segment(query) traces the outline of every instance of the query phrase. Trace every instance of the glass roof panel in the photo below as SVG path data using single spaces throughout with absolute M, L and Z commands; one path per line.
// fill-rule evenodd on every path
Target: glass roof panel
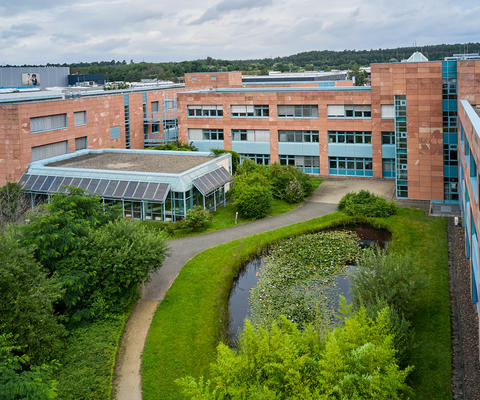
M 33 186 L 38 177 L 38 175 L 31 175 L 27 182 L 25 183 L 24 188 L 26 190 L 30 190 Z
M 150 183 L 143 196 L 144 199 L 153 199 L 156 192 L 158 188 L 159 184 L 160 183 Z
M 95 193 L 95 190 L 97 186 L 100 181 L 99 179 L 92 179 L 90 183 L 87 188 L 88 193 L 92 194 Z
M 69 177 L 66 177 L 63 181 L 61 186 L 70 185 L 73 179 L 74 178 Z M 66 190 L 63 186 L 63 188 L 60 188 L 60 191 L 64 193 L 66 192 Z
M 48 176 L 42 186 L 41 185 L 40 191 L 47 191 L 50 187 L 55 177 L 56 176 Z
M 81 178 L 74 178 L 70 184 L 70 186 L 73 186 L 78 188 L 80 184 L 81 180 Z
M 58 191 L 59 187 L 61 186 L 62 182 L 65 179 L 62 177 L 55 177 L 55 179 L 50 187 L 48 191 L 50 192 L 54 192 Z
M 96 194 L 103 195 L 103 193 L 105 190 L 105 189 L 110 181 L 108 180 L 101 180 L 97 187 L 96 188 L 94 192 Z
M 135 198 L 139 198 L 139 199 L 143 198 L 143 196 L 145 192 L 148 185 L 148 182 L 140 182 L 135 192 L 132 197 Z
M 161 183 L 154 197 L 154 200 L 164 202 L 170 185 L 169 184 Z
M 126 189 L 124 195 L 123 193 L 123 197 L 131 198 L 132 197 L 134 192 L 138 185 L 138 182 L 129 182 L 129 183 Z
M 36 181 L 31 190 L 33 190 L 38 191 L 45 180 L 46 178 L 46 176 L 40 176 Z
M 115 197 L 122 197 L 124 193 L 128 183 L 128 181 L 120 181 L 113 195 Z
M 90 183 L 91 181 L 91 179 L 85 178 L 84 177 L 78 187 L 81 189 L 86 190 L 86 189 Z
M 111 180 L 108 185 L 103 194 L 103 196 L 112 196 L 119 182 L 118 180 Z
M 19 181 L 19 183 L 23 189 L 25 185 L 30 177 L 30 175 L 25 173 L 26 174 L 23 174 Z

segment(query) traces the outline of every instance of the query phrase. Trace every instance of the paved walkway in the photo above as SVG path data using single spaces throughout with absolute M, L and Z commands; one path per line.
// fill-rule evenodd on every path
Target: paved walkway
M 152 281 L 145 287 L 141 298 L 136 304 L 127 323 L 121 340 L 115 368 L 116 379 L 114 385 L 117 392 L 116 399 L 121 400 L 142 400 L 140 369 L 141 365 L 141 356 L 148 332 L 149 327 L 158 304 L 162 300 L 183 266 L 198 253 L 216 245 L 260 233 L 272 230 L 332 213 L 336 211 L 338 202 L 345 193 L 362 189 L 366 189 L 378 195 L 383 195 L 389 202 L 394 197 L 395 181 L 389 180 L 327 178 L 307 201 L 294 210 L 284 214 L 206 234 L 173 240 L 170 241 L 170 248 L 173 254 L 165 262 L 160 270 L 152 276 Z

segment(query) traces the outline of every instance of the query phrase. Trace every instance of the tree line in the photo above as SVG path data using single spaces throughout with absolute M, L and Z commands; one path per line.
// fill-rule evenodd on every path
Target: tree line
M 464 44 L 444 44 L 419 47 L 408 47 L 384 49 L 334 51 L 330 50 L 310 51 L 283 57 L 243 60 L 232 60 L 214 59 L 210 57 L 203 59 L 178 62 L 166 62 L 156 63 L 148 62 L 120 61 L 116 60 L 95 62 L 63 63 L 49 63 L 45 66 L 60 67 L 70 67 L 72 74 L 104 74 L 107 82 L 122 81 L 139 81 L 143 79 L 154 79 L 178 81 L 178 77 L 182 77 L 186 73 L 216 72 L 223 71 L 240 71 L 244 74 L 253 75 L 264 75 L 273 70 L 284 72 L 300 72 L 313 70 L 350 69 L 352 65 L 367 66 L 373 63 L 396 62 L 408 57 L 416 51 L 420 51 L 430 60 L 442 60 L 446 57 L 455 54 L 469 52 L 478 52 L 480 48 L 480 42 Z M 34 65 L 21 65 L 28 68 Z M 5 65 L 11 67 L 15 65 Z

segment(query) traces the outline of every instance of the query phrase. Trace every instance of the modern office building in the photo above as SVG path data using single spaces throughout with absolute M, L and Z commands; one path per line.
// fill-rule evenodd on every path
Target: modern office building
M 61 94 L 46 96 L 43 92 L 37 97 L 22 97 L 21 93 L 0 101 L 0 178 L 3 184 L 7 178 L 18 180 L 41 159 L 88 149 L 141 149 L 166 140 L 178 139 L 184 142 L 193 142 L 203 153 L 212 148 L 231 149 L 259 163 L 278 162 L 297 166 L 312 174 L 396 180 L 396 198 L 426 200 L 448 207 L 458 204 L 461 208 L 467 236 L 466 254 L 472 259 L 472 300 L 478 304 L 478 243 L 476 226 L 480 226 L 478 177 L 480 120 L 477 111 L 480 101 L 480 60 L 460 57 L 443 61 L 429 61 L 419 54 L 415 54 L 404 63 L 371 64 L 371 86 L 353 87 L 351 81 L 289 81 L 245 82 L 240 72 L 194 73 L 185 75 L 185 84 L 159 88 L 142 88 L 118 91 L 90 92 L 78 98 L 68 98 Z

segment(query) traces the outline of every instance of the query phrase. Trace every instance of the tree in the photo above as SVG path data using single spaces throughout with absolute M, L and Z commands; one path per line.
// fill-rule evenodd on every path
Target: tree
M 117 207 L 108 206 L 104 207 L 99 196 L 86 194 L 84 190 L 73 187 L 67 187 L 67 192 L 55 194 L 51 199 L 51 203 L 46 206 L 48 214 L 34 218 L 31 222 L 20 228 L 21 237 L 20 241 L 23 246 L 33 246 L 35 257 L 53 273 L 55 269 L 55 263 L 70 254 L 71 251 L 79 246 L 81 241 L 89 234 L 91 229 L 96 228 L 121 217 L 121 210 Z
M 28 356 L 15 354 L 22 350 L 22 346 L 16 345 L 12 334 L 0 334 L 0 400 L 28 400 L 32 399 L 39 400 L 48 400 L 57 398 L 57 393 L 56 388 L 57 382 L 52 378 L 53 372 L 57 369 L 59 365 L 56 361 L 38 366 L 28 367 L 30 360 Z
M 57 265 L 57 272 L 65 286 L 67 291 L 64 297 L 65 314 L 70 318 L 70 322 L 78 322 L 85 320 L 98 319 L 115 313 L 122 312 L 129 303 L 139 284 L 150 281 L 150 275 L 159 269 L 168 253 L 164 236 L 130 220 L 119 219 L 89 232 L 88 236 L 76 247 L 71 250 L 69 256 L 60 261 Z
M 360 70 L 358 64 L 353 64 L 349 73 L 349 77 L 350 79 L 355 78 L 355 86 L 364 86 L 368 84 L 367 75 L 366 71 Z
M 0 235 L 3 235 L 7 226 L 21 223 L 25 215 L 25 212 L 29 209 L 30 203 L 23 191 L 18 183 L 7 181 L 6 185 L 0 188 Z
M 0 258 L 1 262 L 0 277 L 0 312 L 2 325 L 0 333 L 13 333 L 17 338 L 19 345 L 24 346 L 26 353 L 34 363 L 39 364 L 46 362 L 59 353 L 62 346 L 61 339 L 65 332 L 64 327 L 59 322 L 55 314 L 53 305 L 62 297 L 64 291 L 60 282 L 56 276 L 48 277 L 40 264 L 33 256 L 32 249 L 20 247 L 17 241 L 10 235 L 4 235 L 0 244 Z
M 239 211 L 241 216 L 251 219 L 258 219 L 267 216 L 271 209 L 273 198 L 271 190 L 271 186 L 267 179 L 264 175 L 254 172 L 254 173 L 243 175 L 238 175 L 234 178 L 232 196 L 234 200 L 234 204 Z

